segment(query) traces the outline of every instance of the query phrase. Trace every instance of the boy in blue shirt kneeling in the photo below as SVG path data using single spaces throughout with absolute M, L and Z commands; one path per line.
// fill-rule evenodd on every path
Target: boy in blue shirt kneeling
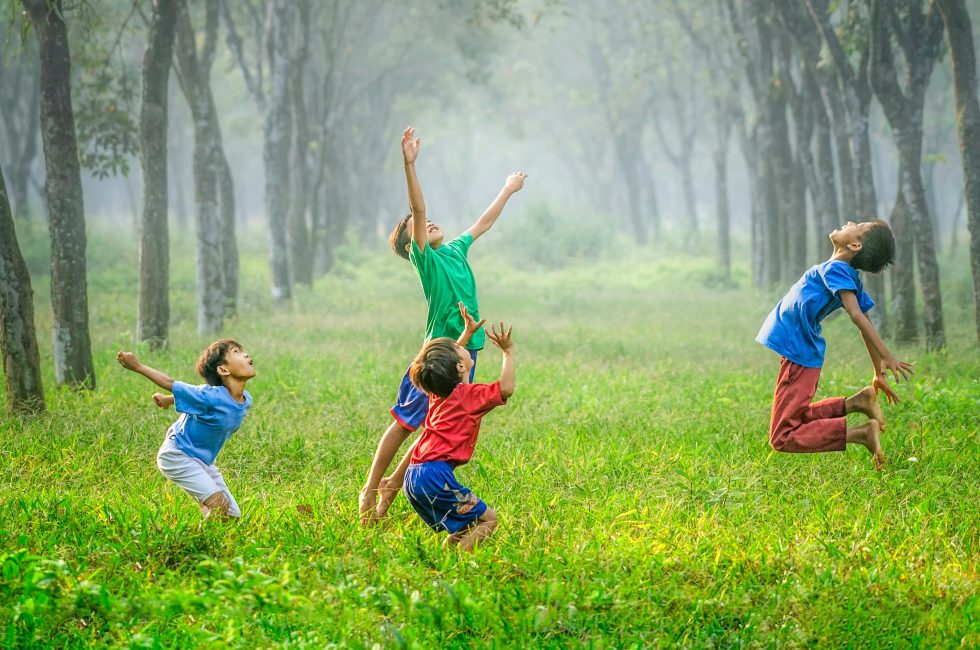
M 173 395 L 153 394 L 153 401 L 161 408 L 175 407 L 180 416 L 169 429 L 157 456 L 157 464 L 162 474 L 194 498 L 206 519 L 213 515 L 236 518 L 241 517 L 241 511 L 214 462 L 223 445 L 231 435 L 237 431 L 252 404 L 252 398 L 245 389 L 245 383 L 256 375 L 253 361 L 238 342 L 231 339 L 219 339 L 208 346 L 199 357 L 196 370 L 207 383 L 197 386 L 174 380 L 165 374 L 141 363 L 134 353 L 121 351 L 115 357 L 123 367 L 142 375 Z
M 810 268 L 770 312 L 755 340 L 782 355 L 773 403 L 770 428 L 770 445 L 777 451 L 803 453 L 843 451 L 847 443 L 862 444 L 873 454 L 876 469 L 880 470 L 884 460 L 879 435 L 886 425 L 877 399 L 878 392 L 883 391 L 888 402 L 898 403 L 898 396 L 888 384 L 885 373 L 890 370 L 897 382 L 909 377 L 911 365 L 898 359 L 889 351 L 865 313 L 874 306 L 874 301 L 863 290 L 858 271 L 877 273 L 894 260 L 895 246 L 893 233 L 883 220 L 858 223 L 850 222 L 829 234 L 835 250 L 829 260 Z M 873 382 L 850 397 L 832 397 L 812 404 L 824 359 L 826 343 L 821 334 L 821 320 L 841 306 L 860 331 L 874 368 Z M 848 427 L 845 415 L 854 412 L 864 413 L 870 420 L 856 427 Z

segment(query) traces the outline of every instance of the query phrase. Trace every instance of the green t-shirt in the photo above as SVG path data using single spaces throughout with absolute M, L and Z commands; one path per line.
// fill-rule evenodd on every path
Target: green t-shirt
M 431 249 L 427 242 L 421 251 L 413 238 L 410 245 L 409 259 L 418 273 L 428 306 L 425 340 L 442 337 L 457 339 L 462 333 L 465 325 L 458 308 L 458 302 L 463 302 L 472 317 L 480 321 L 475 279 L 467 259 L 468 250 L 473 241 L 472 235 L 467 232 L 435 249 Z M 484 347 L 486 333 L 481 329 L 474 333 L 466 347 L 471 350 L 478 350 Z

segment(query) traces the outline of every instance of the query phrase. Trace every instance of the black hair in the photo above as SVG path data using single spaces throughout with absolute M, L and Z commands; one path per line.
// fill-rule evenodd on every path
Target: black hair
M 409 374 L 412 383 L 427 394 L 443 397 L 448 397 L 461 381 L 460 374 L 457 367 L 460 359 L 456 349 L 457 345 L 454 339 L 443 337 L 434 339 L 426 343 L 410 367 Z
M 227 352 L 234 348 L 242 349 L 242 347 L 236 340 L 224 338 L 226 339 L 219 339 L 210 344 L 201 354 L 196 365 L 196 370 L 201 377 L 211 386 L 219 386 L 223 385 L 221 378 L 217 371 L 217 367 L 225 363 Z
M 886 222 L 880 219 L 872 222 L 873 226 L 865 232 L 861 239 L 862 248 L 850 262 L 851 266 L 859 270 L 877 274 L 886 266 L 894 262 L 896 246 L 894 236 L 890 228 Z

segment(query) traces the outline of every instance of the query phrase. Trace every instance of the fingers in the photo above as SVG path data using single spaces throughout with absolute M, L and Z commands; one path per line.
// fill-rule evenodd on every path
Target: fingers
M 478 322 L 476 324 L 475 329 L 478 329 L 482 327 L 485 322 L 486 318 L 482 319 Z

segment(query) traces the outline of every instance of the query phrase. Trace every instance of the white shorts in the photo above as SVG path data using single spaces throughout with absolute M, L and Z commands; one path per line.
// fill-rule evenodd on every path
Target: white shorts
M 228 515 L 232 517 L 241 517 L 241 510 L 228 488 L 219 469 L 214 465 L 208 465 L 198 459 L 191 457 L 176 447 L 174 439 L 169 432 L 157 454 L 157 465 L 162 474 L 194 498 L 203 507 L 204 500 L 221 491 L 230 503 Z

